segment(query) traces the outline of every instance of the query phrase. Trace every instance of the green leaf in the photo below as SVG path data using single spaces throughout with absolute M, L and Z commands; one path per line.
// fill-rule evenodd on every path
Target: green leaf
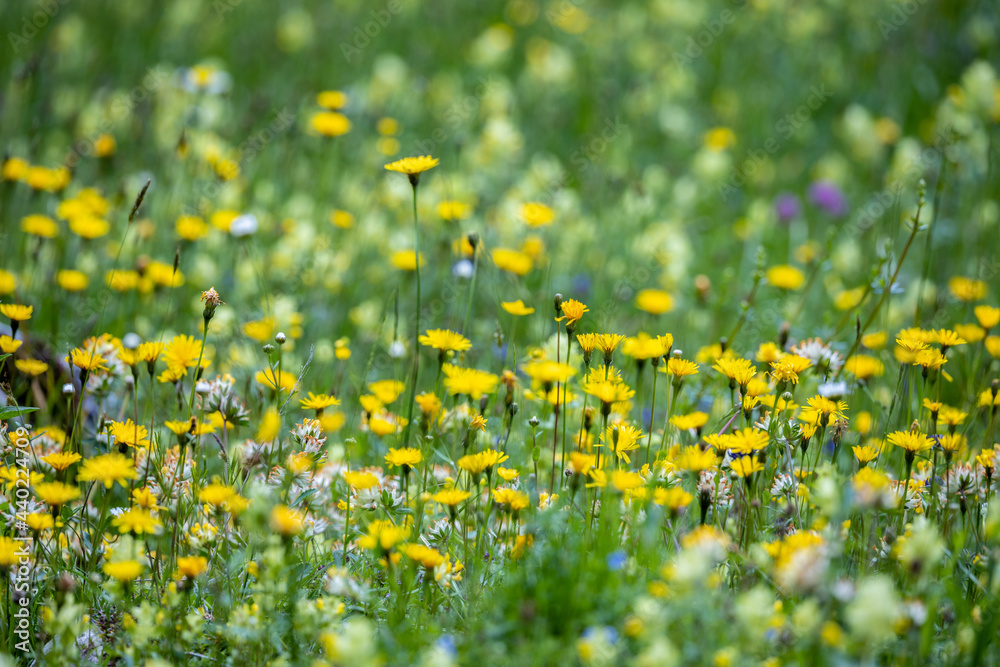
M 39 408 L 31 407 L 22 407 L 6 406 L 0 409 L 0 419 L 8 419 L 20 416 L 36 410 Z

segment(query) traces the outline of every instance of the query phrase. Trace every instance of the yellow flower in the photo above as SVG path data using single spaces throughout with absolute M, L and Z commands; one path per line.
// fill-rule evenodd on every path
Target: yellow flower
M 391 171 L 406 174 L 409 178 L 412 185 L 416 186 L 422 173 L 438 165 L 439 160 L 430 156 L 420 156 L 403 158 L 385 165 L 385 169 Z
M 680 380 L 685 377 L 699 373 L 699 366 L 695 363 L 689 360 L 683 359 L 679 357 L 671 357 L 668 361 L 667 365 L 660 370 L 673 376 L 675 380 Z
M 59 506 L 72 501 L 80 497 L 81 493 L 80 488 L 74 485 L 70 485 L 59 482 L 52 482 L 48 483 L 40 483 L 34 485 L 35 493 L 42 502 L 54 506 Z
M 950 278 L 948 285 L 949 291 L 958 299 L 965 302 L 973 302 L 984 298 L 988 291 L 987 285 L 984 281 L 958 276 Z
M 327 90 L 319 93 L 316 99 L 319 106 L 332 110 L 337 110 L 342 108 L 348 104 L 348 96 L 343 92 L 336 90 Z
M 229 232 L 230 230 L 232 221 L 240 215 L 239 211 L 228 209 L 223 209 L 215 212 L 211 215 L 209 220 L 211 225 L 224 232 Z
M 972 344 L 978 343 L 984 339 L 986 335 L 986 330 L 978 324 L 971 323 L 954 324 L 954 331 L 957 336 Z
M 276 369 L 267 368 L 256 373 L 255 378 L 258 383 L 272 390 L 276 390 L 279 386 L 282 391 L 291 391 L 294 387 L 297 380 L 295 374 L 281 369 L 280 375 Z
M 443 329 L 432 329 L 427 331 L 425 335 L 421 335 L 418 340 L 422 345 L 431 347 L 441 352 L 454 351 L 465 351 L 471 349 L 473 343 L 457 332 Z
M 546 226 L 552 223 L 555 217 L 554 212 L 550 207 L 539 202 L 528 202 L 521 206 L 521 217 L 526 222 L 529 227 L 537 227 Z
M 112 422 L 111 427 L 111 432 L 115 439 L 115 443 L 119 445 L 123 444 L 132 447 L 148 448 L 150 443 L 146 427 L 134 424 L 130 418 L 125 423 L 119 422 Z
M 844 366 L 844 370 L 861 380 L 865 380 L 874 377 L 881 376 L 884 372 L 884 366 L 882 362 L 876 358 L 868 355 L 854 355 L 847 360 Z
M 359 490 L 366 490 L 374 487 L 378 485 L 378 478 L 370 472 L 352 471 L 347 470 L 343 474 L 345 479 L 350 487 Z
M 644 486 L 644 481 L 638 472 L 622 470 L 613 470 L 610 475 L 610 481 L 612 486 L 619 492 L 623 492 Z
M 385 456 L 385 460 L 388 465 L 398 467 L 414 467 L 422 461 L 422 454 L 419 449 L 411 448 L 390 448 L 389 453 Z
M 699 446 L 683 447 L 678 455 L 674 458 L 673 463 L 678 469 L 685 470 L 697 473 L 704 470 L 708 470 L 717 466 L 718 460 L 714 452 L 710 449 L 702 450 Z
M 624 424 L 618 425 L 609 425 L 602 437 L 603 446 L 611 447 L 617 458 L 627 463 L 631 462 L 628 452 L 636 450 L 640 447 L 642 436 L 641 430 L 630 425 Z
M 415 252 L 411 250 L 401 250 L 393 253 L 390 259 L 392 264 L 398 269 L 405 271 L 415 271 L 417 267 L 417 256 Z M 426 260 L 424 254 L 420 253 L 419 261 L 421 267 L 426 266 Z
M 959 334 L 954 331 L 946 329 L 939 329 L 931 332 L 931 342 L 934 342 L 940 345 L 944 348 L 966 344 L 967 342 Z
M 69 466 L 81 460 L 81 455 L 76 453 L 66 452 L 55 452 L 41 458 L 42 461 L 46 463 L 54 469 L 58 471 L 66 470 Z
M 729 127 L 716 127 L 709 130 L 704 136 L 703 142 L 706 148 L 714 152 L 720 152 L 735 145 L 736 140 L 734 132 Z
M 732 461 L 730 465 L 731 470 L 738 476 L 742 478 L 746 478 L 759 471 L 763 470 L 763 465 L 758 461 L 756 456 L 750 455 Z
M 466 219 L 471 213 L 472 207 L 467 204 L 461 202 L 450 200 L 439 202 L 437 209 L 438 216 L 445 220 L 459 220 Z
M 0 295 L 6 295 L 12 293 L 16 289 L 17 281 L 13 274 L 3 269 L 0 269 Z
M 392 523 L 386 520 L 375 520 L 369 526 L 369 533 L 358 540 L 358 544 L 362 549 L 371 550 L 377 550 L 386 553 L 409 536 L 409 527 Z
M 208 225 L 200 216 L 180 216 L 175 223 L 175 229 L 177 236 L 184 240 L 193 242 L 207 236 L 209 229 Z
M 565 321 L 568 327 L 576 324 L 589 309 L 585 304 L 573 299 L 569 299 L 562 302 L 560 306 L 561 316 L 554 319 L 559 322 Z
M 506 248 L 496 248 L 491 252 L 491 256 L 494 263 L 499 269 L 504 270 L 519 276 L 524 276 L 533 269 L 533 261 L 530 255 L 519 251 Z
M 414 398 L 416 403 L 420 406 L 422 413 L 430 418 L 436 417 L 441 408 L 441 400 L 433 393 L 422 393 Z
M 576 373 L 576 368 L 567 364 L 550 360 L 542 360 L 540 361 L 532 361 L 521 366 L 521 370 L 532 379 L 545 385 L 550 385 L 558 383 L 564 383 Z
M 443 383 L 450 394 L 462 394 L 467 395 L 474 400 L 478 400 L 485 394 L 490 394 L 494 392 L 499 382 L 499 377 L 490 373 L 474 369 L 468 369 L 456 367 L 445 363 L 442 368 L 445 378 Z
M 415 561 L 426 569 L 431 570 L 444 562 L 445 558 L 441 553 L 434 549 L 421 544 L 408 544 L 401 550 L 407 557 Z
M 199 501 L 217 508 L 223 507 L 228 502 L 236 495 L 236 491 L 231 487 L 217 482 L 213 482 L 200 489 L 198 493 Z
M 900 447 L 910 454 L 931 449 L 934 444 L 934 440 L 927 436 L 918 432 L 904 431 L 898 431 L 888 435 L 887 439 L 889 443 Z
M 291 537 L 297 535 L 303 531 L 304 527 L 304 514 L 300 511 L 289 508 L 284 505 L 276 505 L 271 511 L 269 524 L 272 530 L 285 537 Z
M 98 136 L 94 143 L 94 153 L 97 158 L 105 158 L 114 154 L 117 145 L 115 139 L 112 135 L 104 133 Z
M 770 364 L 772 369 L 771 376 L 778 382 L 790 382 L 793 384 L 798 384 L 799 374 L 812 365 L 811 361 L 805 358 L 794 355 L 786 355 L 779 360 Z
M 49 367 L 47 363 L 34 359 L 18 359 L 14 362 L 16 368 L 21 372 L 30 376 L 37 376 L 43 374 L 48 371 Z
M 515 316 L 522 316 L 529 315 L 535 312 L 535 308 L 528 307 L 519 299 L 511 302 L 501 302 L 501 307 L 507 312 Z
M 849 310 L 859 305 L 865 296 L 866 288 L 863 286 L 856 288 L 845 290 L 838 293 L 834 298 L 834 306 L 839 310 Z
M 109 576 L 121 582 L 125 583 L 133 581 L 142 574 L 143 568 L 141 564 L 135 560 L 127 560 L 125 561 L 105 563 L 102 567 L 103 571 Z
M 403 382 L 397 380 L 388 379 L 369 383 L 368 388 L 382 405 L 388 405 L 395 401 L 401 394 L 404 390 L 405 386 Z
M 720 357 L 712 368 L 731 380 L 731 388 L 734 384 L 744 387 L 753 379 L 756 374 L 756 369 L 752 363 L 746 359 L 735 357 Z
M 655 504 L 666 507 L 674 512 L 687 506 L 693 501 L 694 497 L 679 486 L 675 486 L 668 489 L 658 488 L 654 490 L 653 501 Z
M 140 489 L 134 489 L 132 493 L 132 497 L 135 504 L 139 507 L 149 510 L 159 510 L 164 509 L 157 505 L 157 499 L 152 490 L 148 486 Z
M 320 411 L 328 407 L 341 405 L 339 399 L 325 394 L 316 395 L 309 391 L 307 399 L 300 399 L 300 404 L 303 409 L 310 409 Z
M 21 181 L 26 178 L 30 165 L 26 160 L 16 157 L 9 157 L 3 163 L 0 172 L 0 177 L 8 181 Z
M 33 307 L 19 304 L 11 304 L 0 304 L 0 314 L 1 314 L 7 317 L 12 321 L 25 321 L 30 319 L 33 311 Z
M 11 338 L 11 337 L 5 334 L 0 336 L 0 352 L 7 354 L 12 354 L 20 348 L 23 343 L 23 341 Z
M 805 276 L 798 268 L 788 265 L 778 265 L 767 270 L 766 274 L 766 278 L 769 283 L 780 289 L 791 290 L 797 290 L 805 283 Z
M 68 224 L 71 231 L 84 239 L 92 240 L 106 235 L 110 230 L 110 224 L 106 221 L 100 218 L 92 216 L 79 216 L 70 219 Z
M 870 445 L 866 445 L 864 446 L 854 446 L 852 450 L 855 457 L 861 466 L 865 466 L 879 455 L 879 449 Z
M 30 529 L 35 532 L 39 532 L 43 530 L 47 530 L 53 528 L 55 523 L 53 516 L 47 513 L 31 513 L 25 518 L 25 522 Z
M 670 418 L 670 423 L 680 430 L 700 429 L 706 425 L 709 417 L 709 415 L 703 412 L 697 411 L 687 415 L 675 415 Z
M 981 327 L 987 330 L 991 329 L 1000 323 L 1000 308 L 982 305 L 974 307 L 974 313 Z
M 635 392 L 623 383 L 600 380 L 584 383 L 583 388 L 586 393 L 598 399 L 607 408 L 613 404 L 628 400 L 634 396 Z
M 343 210 L 335 209 L 330 213 L 329 218 L 330 222 L 335 226 L 342 229 L 349 229 L 355 225 L 355 217 L 350 213 Z
M 138 535 L 147 534 L 158 534 L 163 525 L 147 510 L 139 507 L 133 507 L 114 519 L 111 523 L 118 528 L 120 533 L 132 532 Z
M 37 214 L 33 214 L 24 217 L 21 221 L 21 228 L 25 233 L 42 238 L 53 238 L 58 235 L 58 224 L 48 216 Z
M 881 350 L 885 346 L 888 337 L 885 331 L 879 331 L 866 334 L 862 336 L 861 343 L 863 346 L 871 350 Z
M 959 434 L 947 434 L 942 436 L 938 439 L 938 443 L 943 451 L 948 455 L 952 455 L 956 453 L 964 452 L 967 442 L 966 436 Z
M 457 489 L 446 489 L 436 493 L 431 497 L 433 501 L 449 507 L 454 507 L 463 502 L 471 496 L 471 492 Z
M 116 482 L 126 487 L 126 480 L 136 479 L 138 475 L 131 459 L 117 452 L 112 452 L 84 461 L 77 476 L 78 481 L 102 482 L 109 490 Z
M 784 354 L 778 346 L 772 342 L 765 342 L 759 346 L 755 356 L 756 361 L 769 363 L 779 360 Z
M 77 292 L 86 288 L 89 284 L 89 278 L 85 273 L 75 270 L 60 270 L 56 275 L 56 283 L 63 289 L 70 292 Z
M 324 111 L 316 113 L 312 116 L 310 123 L 313 130 L 322 135 L 329 137 L 334 137 L 341 136 L 349 132 L 351 128 L 351 122 L 347 117 L 334 111 Z
M 512 512 L 517 512 L 527 508 L 530 504 L 529 496 L 523 492 L 508 488 L 493 489 L 493 496 L 494 502 L 505 510 Z
M 177 580 L 186 577 L 192 579 L 196 578 L 205 572 L 208 567 L 208 562 L 206 558 L 202 556 L 190 556 L 186 557 L 179 557 L 177 560 L 177 569 L 174 576 Z
M 637 308 L 645 312 L 655 315 L 660 315 L 673 310 L 674 305 L 674 301 L 671 295 L 667 292 L 663 290 L 650 288 L 639 291 L 636 296 L 635 303 Z
M 184 371 L 197 365 L 199 357 L 203 354 L 201 342 L 188 335 L 177 335 L 164 348 L 162 352 L 163 359 L 169 368 Z

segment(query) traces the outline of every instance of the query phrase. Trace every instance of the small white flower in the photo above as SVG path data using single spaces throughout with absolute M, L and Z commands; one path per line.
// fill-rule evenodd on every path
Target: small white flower
M 406 353 L 405 345 L 400 341 L 396 340 L 390 344 L 388 352 L 391 358 L 402 358 Z
M 139 335 L 133 332 L 128 332 L 122 338 L 122 344 L 125 349 L 133 350 L 139 347 L 141 343 L 141 339 Z
M 818 388 L 818 394 L 824 398 L 833 399 L 837 399 L 843 396 L 847 393 L 847 384 L 843 381 L 834 381 L 821 384 Z
M 462 279 L 469 279 L 473 276 L 474 270 L 474 266 L 473 262 L 467 259 L 463 259 L 455 264 L 452 269 L 453 276 Z
M 258 230 L 259 224 L 256 216 L 252 214 L 242 214 L 233 219 L 230 225 L 230 234 L 235 237 L 243 237 L 253 234 Z

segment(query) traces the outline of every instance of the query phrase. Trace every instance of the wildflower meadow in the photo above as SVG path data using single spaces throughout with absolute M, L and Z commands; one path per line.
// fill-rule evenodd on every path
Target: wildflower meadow
M 1000 50 L 1000 5 L 991 1 L 867 0 L 485 0 L 481 2 L 177 0 L 163 3 L 7 0 L 0 13 L 0 665 L 579 666 L 1000 665 Z

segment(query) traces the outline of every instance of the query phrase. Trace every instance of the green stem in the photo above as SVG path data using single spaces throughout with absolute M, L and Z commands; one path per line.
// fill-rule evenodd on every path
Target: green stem
M 419 237 L 419 230 L 417 208 L 417 184 L 411 181 L 412 185 L 412 196 L 414 227 L 414 242 L 416 285 L 416 309 L 414 317 L 414 335 L 412 343 L 413 358 L 414 358 L 409 394 L 407 423 L 404 428 L 403 447 L 408 447 L 414 412 L 415 393 L 419 372 L 419 353 L 418 342 L 420 330 L 421 289 L 420 266 Z

